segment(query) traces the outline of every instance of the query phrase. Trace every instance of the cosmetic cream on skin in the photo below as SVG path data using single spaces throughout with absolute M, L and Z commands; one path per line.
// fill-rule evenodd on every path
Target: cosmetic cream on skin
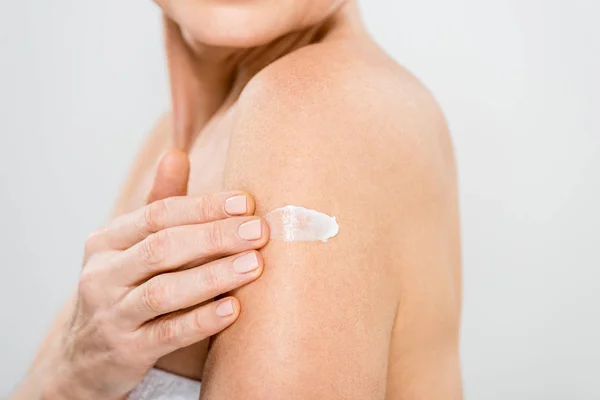
M 323 213 L 310 209 L 298 206 L 289 205 L 284 207 L 273 210 L 266 214 L 265 218 L 270 227 L 271 235 L 271 239 L 275 239 L 282 240 L 286 242 L 306 242 L 317 241 L 326 242 L 331 238 L 336 236 L 339 231 L 339 226 L 335 218 Z

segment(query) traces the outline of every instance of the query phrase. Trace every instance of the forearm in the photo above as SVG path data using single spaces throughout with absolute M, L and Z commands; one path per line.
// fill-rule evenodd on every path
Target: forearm
M 73 381 L 68 382 L 62 379 L 57 379 L 57 375 L 54 375 L 50 363 L 43 362 L 33 367 L 28 374 L 15 393 L 12 395 L 11 400 L 72 400 L 86 398 L 84 394 L 76 389 L 77 382 Z
M 75 304 L 75 296 L 71 296 L 67 301 L 60 311 L 42 342 L 32 364 L 25 377 L 11 397 L 12 400 L 24 400 L 43 399 L 48 396 L 44 395 L 48 386 L 51 384 L 48 371 L 51 371 L 55 366 L 57 356 L 63 340 L 64 327 L 70 320 Z

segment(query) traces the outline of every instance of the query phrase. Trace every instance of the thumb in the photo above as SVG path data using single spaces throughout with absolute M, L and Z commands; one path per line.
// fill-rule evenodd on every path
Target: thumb
M 187 190 L 190 168 L 189 156 L 183 151 L 176 149 L 170 149 L 164 154 L 159 162 L 151 191 L 147 199 L 148 204 L 168 197 L 179 196 L 187 195 Z

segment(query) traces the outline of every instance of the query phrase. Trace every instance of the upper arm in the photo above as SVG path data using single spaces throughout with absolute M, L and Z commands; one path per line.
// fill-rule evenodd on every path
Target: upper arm
M 401 177 L 403 169 L 426 171 L 430 166 L 407 152 L 405 159 L 390 149 L 401 144 L 403 132 L 391 136 L 389 131 L 411 125 L 411 121 L 400 121 L 385 105 L 385 96 L 371 96 L 370 91 L 385 87 L 369 88 L 363 93 L 339 84 L 340 76 L 325 74 L 316 79 L 272 82 L 266 85 L 250 86 L 240 104 L 238 127 L 231 141 L 229 160 L 225 177 L 226 187 L 246 190 L 256 196 L 257 216 L 284 205 L 299 205 L 335 216 L 340 226 L 339 235 L 327 242 L 288 243 L 273 240 L 262 250 L 266 269 L 259 280 L 234 292 L 243 305 L 239 321 L 214 339 L 205 370 L 202 398 L 329 398 L 375 399 L 385 397 L 391 340 L 398 306 L 401 275 L 398 269 L 401 241 L 410 242 L 411 237 L 402 237 L 419 218 L 410 214 L 436 182 L 413 183 L 415 176 Z M 365 96 L 381 100 L 379 105 L 364 101 Z M 412 186 L 410 194 L 401 190 Z

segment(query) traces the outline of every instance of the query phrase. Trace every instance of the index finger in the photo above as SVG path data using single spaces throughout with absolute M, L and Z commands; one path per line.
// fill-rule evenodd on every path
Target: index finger
M 251 195 L 241 191 L 233 191 L 193 197 L 187 196 L 171 197 L 157 201 L 131 213 L 120 216 L 113 220 L 102 232 L 103 240 L 112 250 L 124 250 L 143 240 L 149 235 L 168 228 L 185 225 L 201 224 L 236 216 L 252 215 L 255 210 L 255 204 Z

